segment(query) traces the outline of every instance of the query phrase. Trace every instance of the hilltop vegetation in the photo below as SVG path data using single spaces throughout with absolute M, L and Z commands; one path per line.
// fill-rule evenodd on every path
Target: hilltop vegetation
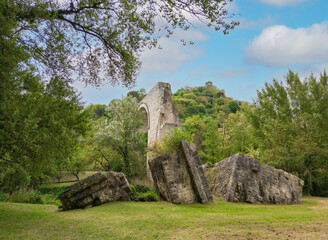
M 177 109 L 182 122 L 182 127 L 189 132 L 194 135 L 194 142 L 197 148 L 200 157 L 203 163 L 208 163 L 212 164 L 221 160 L 235 153 L 240 152 L 245 154 L 250 152 L 248 149 L 252 148 L 254 143 L 253 139 L 250 135 L 250 127 L 245 118 L 244 109 L 247 103 L 235 100 L 226 96 L 224 90 L 220 90 L 210 82 L 206 82 L 205 86 L 193 87 L 195 88 L 187 87 L 179 90 L 173 94 L 172 99 L 174 105 Z

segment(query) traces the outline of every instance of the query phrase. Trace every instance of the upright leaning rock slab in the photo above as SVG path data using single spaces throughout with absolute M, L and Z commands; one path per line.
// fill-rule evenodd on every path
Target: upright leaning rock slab
M 290 204 L 301 203 L 303 181 L 297 177 L 280 169 L 275 169 L 261 163 L 246 155 L 245 156 L 239 153 L 210 166 L 203 165 L 213 195 L 220 197 L 224 197 L 226 201 L 237 202 L 261 203 L 282 204 Z
M 213 201 L 212 195 L 210 190 L 203 170 L 197 152 L 191 149 L 188 142 L 183 140 L 179 144 L 178 150 L 170 154 L 165 154 L 154 159 L 149 162 L 149 165 L 153 180 L 158 196 L 160 200 L 169 201 L 176 204 L 198 202 L 206 204 Z
M 123 173 L 118 173 L 110 172 L 107 177 L 99 172 L 73 185 L 67 190 L 60 195 L 59 198 L 62 204 L 63 210 L 69 210 L 73 209 L 84 208 L 90 205 L 99 205 L 107 202 L 116 201 L 130 201 L 130 195 L 132 192 L 128 182 Z

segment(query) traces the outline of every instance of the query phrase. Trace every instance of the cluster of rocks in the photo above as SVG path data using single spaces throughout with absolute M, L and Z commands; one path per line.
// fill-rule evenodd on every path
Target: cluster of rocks
M 73 209 L 84 208 L 91 205 L 94 206 L 102 204 L 107 202 L 118 201 L 129 201 L 132 193 L 130 186 L 128 182 L 123 173 L 119 173 L 109 172 L 108 177 L 99 172 L 73 185 L 59 196 L 60 202 L 61 200 L 63 210 L 69 210 Z
M 213 194 L 218 197 L 223 197 L 226 201 L 237 202 L 261 203 L 278 204 L 290 204 L 301 203 L 302 189 L 304 182 L 299 178 L 280 169 L 275 169 L 257 161 L 250 157 L 239 153 L 221 161 L 211 166 L 203 165 L 209 182 L 210 188 Z

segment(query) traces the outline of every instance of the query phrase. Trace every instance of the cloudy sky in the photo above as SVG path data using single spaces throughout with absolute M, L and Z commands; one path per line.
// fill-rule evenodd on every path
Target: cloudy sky
M 328 0 L 235 0 L 230 10 L 238 15 L 234 17 L 240 21 L 240 25 L 228 35 L 201 27 L 194 28 L 187 32 L 177 32 L 173 38 L 164 38 L 160 40 L 161 49 L 153 49 L 145 51 L 141 57 L 143 63 L 141 72 L 134 88 L 128 89 L 118 86 L 105 85 L 98 88 L 90 87 L 85 87 L 83 83 L 76 83 L 75 87 L 82 93 L 83 101 L 87 104 L 108 104 L 112 99 L 124 97 L 128 91 L 144 88 L 148 91 L 159 81 L 170 83 L 174 93 L 177 89 L 187 86 L 200 86 L 209 80 L 220 89 L 224 89 L 227 96 L 238 100 L 251 101 L 256 98 L 256 90 L 263 88 L 265 82 L 271 82 L 273 78 L 283 80 L 289 68 L 296 72 L 303 78 L 312 74 L 317 75 L 325 69 L 328 71 Z M 196 42 L 191 46 L 183 46 L 179 40 L 181 37 Z

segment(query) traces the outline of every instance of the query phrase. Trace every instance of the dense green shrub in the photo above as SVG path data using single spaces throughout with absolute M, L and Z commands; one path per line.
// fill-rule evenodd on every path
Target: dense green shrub
M 224 105 L 225 101 L 224 98 L 218 98 L 216 101 L 219 106 Z
M 176 151 L 178 147 L 178 143 L 182 140 L 185 140 L 192 144 L 193 140 L 193 135 L 186 131 L 186 130 L 179 128 L 174 128 L 170 130 L 169 130 L 162 139 L 161 141 L 165 152 L 171 152 Z
M 8 199 L 6 200 L 10 202 L 22 203 L 26 203 L 41 204 L 42 200 L 39 192 L 32 189 L 29 190 L 24 188 L 22 188 L 10 194 Z
M 188 116 L 191 115 L 193 115 L 198 114 L 198 110 L 196 106 L 195 105 L 191 105 L 186 107 L 186 112 Z
M 131 200 L 135 201 L 148 202 L 154 201 L 158 201 L 157 195 L 156 191 L 149 188 L 145 186 L 141 186 L 137 185 L 135 186 L 131 184 L 130 185 L 132 191 Z
M 229 110 L 233 113 L 234 113 L 238 112 L 236 111 L 239 110 L 239 106 L 237 102 L 232 100 L 233 101 L 229 101 L 227 105 L 228 105 Z
M 202 104 L 200 104 L 196 106 L 197 109 L 199 113 L 205 113 L 206 111 L 205 106 Z
M 17 190 L 12 193 L 7 195 L 3 200 L 1 196 L 1 201 L 5 201 L 19 203 L 44 204 L 53 204 L 60 205 L 60 201 L 54 196 L 50 194 L 41 194 L 39 191 L 31 189 L 22 188 Z
M 4 202 L 8 200 L 9 196 L 9 194 L 2 191 L 0 191 L 0 202 Z
M 58 197 L 62 191 L 63 192 L 64 191 L 69 187 L 67 186 L 64 187 L 40 188 L 42 189 L 39 190 L 29 189 L 25 188 L 21 188 L 16 190 L 11 193 L 7 193 L 2 191 L 0 193 L 0 201 L 5 202 L 25 203 L 38 204 L 54 204 L 59 206 L 61 205 L 60 201 Z
M 17 190 L 17 186 L 23 187 L 27 187 L 30 183 L 30 176 L 22 167 L 18 166 L 15 167 L 17 168 L 9 168 L 0 175 L 0 187 L 2 191 L 11 193 Z
M 70 186 L 55 186 L 53 187 L 40 187 L 39 192 L 43 195 L 51 195 L 56 199 L 60 199 L 58 198 L 61 193 L 67 190 Z

